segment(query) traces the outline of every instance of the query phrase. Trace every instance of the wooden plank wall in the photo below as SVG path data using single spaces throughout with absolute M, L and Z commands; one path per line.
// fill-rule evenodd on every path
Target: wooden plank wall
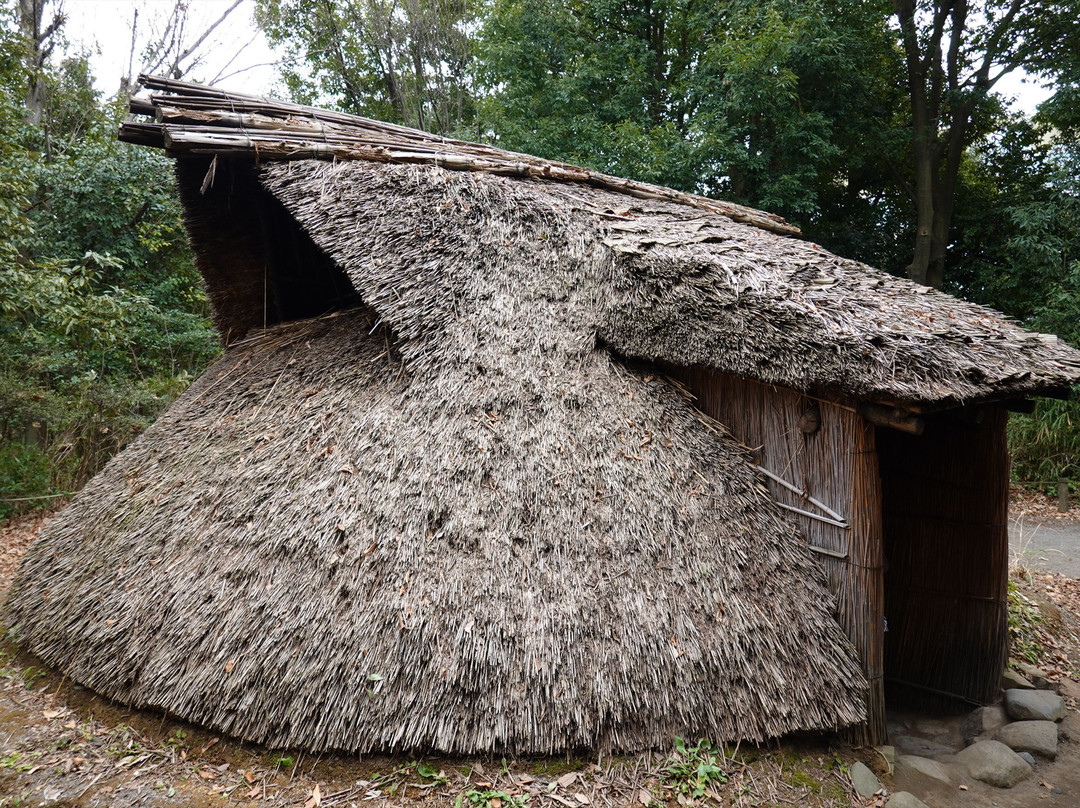
M 885 429 L 878 436 L 883 491 L 886 613 L 889 628 L 885 636 L 886 689 L 891 705 L 907 709 L 960 711 L 993 700 L 1007 657 L 1007 579 L 1008 557 L 1007 514 L 1009 467 L 1006 439 L 1006 411 L 987 407 L 979 424 L 946 413 L 927 418 L 924 435 L 916 437 Z
M 809 545 L 828 551 L 816 554 L 837 597 L 839 621 L 860 654 L 871 687 L 868 706 L 869 723 L 853 732 L 855 742 L 875 744 L 886 743 L 883 685 L 884 658 L 882 644 L 884 604 L 882 565 L 880 486 L 875 448 L 875 430 L 855 410 L 832 403 L 816 401 L 793 391 L 703 369 L 668 369 L 670 374 L 684 384 L 697 398 L 698 407 L 728 427 L 733 435 L 752 450 L 760 465 L 825 504 L 851 524 L 846 528 L 792 513 Z M 820 514 L 821 510 L 777 482 L 768 479 L 769 489 L 778 502 Z M 820 414 L 820 429 L 814 434 L 804 434 L 799 427 L 800 418 L 815 403 Z

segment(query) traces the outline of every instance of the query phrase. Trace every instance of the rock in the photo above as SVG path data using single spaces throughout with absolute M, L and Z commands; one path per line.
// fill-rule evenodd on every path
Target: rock
M 1012 670 L 1006 670 L 1002 676 L 1000 685 L 1002 690 L 1007 691 L 1011 689 L 1034 689 L 1034 685 L 1019 673 Z
M 957 760 L 967 767 L 968 771 L 973 778 L 1000 788 L 1010 788 L 1032 774 L 1032 768 L 1017 755 L 1014 751 L 1004 744 L 994 740 L 978 742 L 958 753 Z
M 1075 742 L 1080 742 L 1080 715 L 1071 712 L 1059 725 L 1059 738 L 1063 740 Z
M 895 716 L 889 716 L 886 721 L 886 725 L 888 736 L 891 737 L 898 735 L 907 734 L 909 730 L 908 722 L 903 717 Z
M 938 800 L 947 801 L 955 798 L 956 789 L 948 769 L 938 762 L 914 755 L 900 755 L 897 760 L 896 772 L 894 780 L 898 788 Z
M 857 762 L 851 766 L 849 774 L 853 785 L 857 793 L 863 798 L 867 798 L 871 797 L 879 791 L 882 787 L 881 783 L 871 770 L 861 762 Z
M 1080 701 L 1080 683 L 1066 677 L 1061 679 L 1059 683 L 1058 691 L 1061 695 L 1069 698 L 1075 701 Z
M 1036 689 L 1054 690 L 1053 684 L 1049 679 L 1045 671 L 1027 662 L 1018 662 L 1016 666 L 1022 675 L 1033 684 Z
M 1036 762 L 1034 756 L 1028 752 L 1025 751 L 1017 753 L 1019 757 L 1023 760 L 1030 766 L 1034 767 Z
M 931 738 L 938 739 L 949 734 L 950 730 L 949 723 L 936 718 L 922 716 L 915 719 L 913 723 L 913 734 L 926 738 Z
M 957 750 L 947 745 L 915 736 L 902 735 L 893 738 L 896 751 L 899 755 L 910 755 L 930 758 L 953 753 Z
M 896 764 L 896 750 L 894 746 L 890 745 L 887 745 L 877 748 L 888 765 L 888 771 L 890 775 L 894 772 Z
M 965 720 L 961 730 L 965 743 L 970 745 L 976 739 L 984 735 L 991 735 L 1008 722 L 1008 717 L 1003 706 L 999 705 L 994 705 L 986 707 L 980 707 L 971 712 Z
M 998 730 L 993 739 L 1004 744 L 1017 752 L 1030 752 L 1051 759 L 1056 758 L 1058 743 L 1058 727 L 1053 721 L 1019 721 L 1007 725 Z
M 1064 701 L 1059 695 L 1043 690 L 1010 689 L 1005 692 L 1005 709 L 1010 717 L 1018 721 L 1036 720 L 1043 721 L 1055 721 L 1063 719 L 1066 715 Z
M 919 799 L 909 792 L 901 791 L 891 795 L 885 804 L 886 808 L 929 808 L 926 803 Z

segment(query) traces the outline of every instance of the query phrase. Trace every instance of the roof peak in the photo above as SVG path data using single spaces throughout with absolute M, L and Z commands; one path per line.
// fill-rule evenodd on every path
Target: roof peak
M 739 205 L 633 180 L 621 178 L 573 165 L 505 150 L 489 145 L 446 138 L 411 128 L 357 116 L 161 77 L 140 75 L 141 84 L 152 91 L 148 98 L 133 98 L 129 106 L 132 113 L 154 117 L 154 123 L 127 121 L 121 124 L 118 137 L 123 141 L 162 148 L 171 156 L 214 155 L 252 158 L 261 162 L 313 158 L 432 165 L 448 169 L 480 172 L 521 178 L 588 185 L 642 199 L 663 200 L 692 207 L 783 236 L 801 236 L 801 230 L 778 216 Z

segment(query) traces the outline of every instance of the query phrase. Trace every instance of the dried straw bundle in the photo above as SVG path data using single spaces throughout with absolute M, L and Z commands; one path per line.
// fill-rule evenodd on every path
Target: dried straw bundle
M 597 337 L 627 357 L 686 365 L 699 365 L 794 389 L 871 401 L 896 401 L 942 408 L 972 401 L 1066 394 L 1080 378 L 1080 353 L 1053 336 L 1029 332 L 996 312 L 833 255 L 808 242 L 764 234 L 758 228 L 662 201 L 634 200 L 611 192 L 558 183 L 525 183 L 480 173 L 460 182 L 453 173 L 427 168 L 387 183 L 371 177 L 399 175 L 404 169 L 361 162 L 335 164 L 310 161 L 273 165 L 266 170 L 264 183 L 330 256 L 358 280 L 355 266 L 372 260 L 395 261 L 387 255 L 411 238 L 405 260 L 426 267 L 424 279 L 404 304 L 399 284 L 377 290 L 358 282 L 357 289 L 387 317 L 405 305 L 404 333 L 439 327 L 438 308 L 454 301 L 456 289 L 428 287 L 425 280 L 443 284 L 442 262 L 455 254 L 475 255 L 481 248 L 464 217 L 483 218 L 487 202 L 466 201 L 472 196 L 507 197 L 500 205 L 533 209 L 537 216 L 565 214 L 579 223 L 596 261 L 597 305 L 592 313 Z M 518 233 L 507 233 L 506 248 L 526 253 Z M 461 196 L 437 190 L 449 183 Z M 432 229 L 413 238 L 417 227 Z
M 509 294 L 522 278 L 494 275 L 491 329 L 521 338 L 517 358 L 483 342 L 469 359 L 414 374 L 373 315 L 363 310 L 280 327 L 233 346 L 158 422 L 93 480 L 29 553 L 11 593 L 7 613 L 30 650 L 95 690 L 135 707 L 153 707 L 265 745 L 358 751 L 425 748 L 457 753 L 488 751 L 549 753 L 571 748 L 634 749 L 668 743 L 673 735 L 760 739 L 797 729 L 851 724 L 863 718 L 864 678 L 835 620 L 822 576 L 788 519 L 775 507 L 733 439 L 704 429 L 691 405 L 666 382 L 633 374 L 558 321 L 583 297 L 564 277 L 559 302 Z

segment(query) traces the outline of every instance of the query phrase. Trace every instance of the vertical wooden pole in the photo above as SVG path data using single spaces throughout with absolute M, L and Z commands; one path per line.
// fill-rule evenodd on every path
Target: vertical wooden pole
M 1067 513 L 1069 510 L 1069 490 L 1068 481 L 1063 478 L 1059 478 L 1057 482 L 1058 502 L 1058 511 L 1061 513 Z
M 879 745 L 887 742 L 886 715 L 884 693 L 884 587 L 882 529 L 881 487 L 874 426 L 861 418 L 852 447 L 851 480 L 851 533 L 846 581 L 841 594 L 841 623 L 859 653 L 869 685 L 867 704 L 868 720 L 866 726 L 853 729 L 852 740 L 858 744 Z

